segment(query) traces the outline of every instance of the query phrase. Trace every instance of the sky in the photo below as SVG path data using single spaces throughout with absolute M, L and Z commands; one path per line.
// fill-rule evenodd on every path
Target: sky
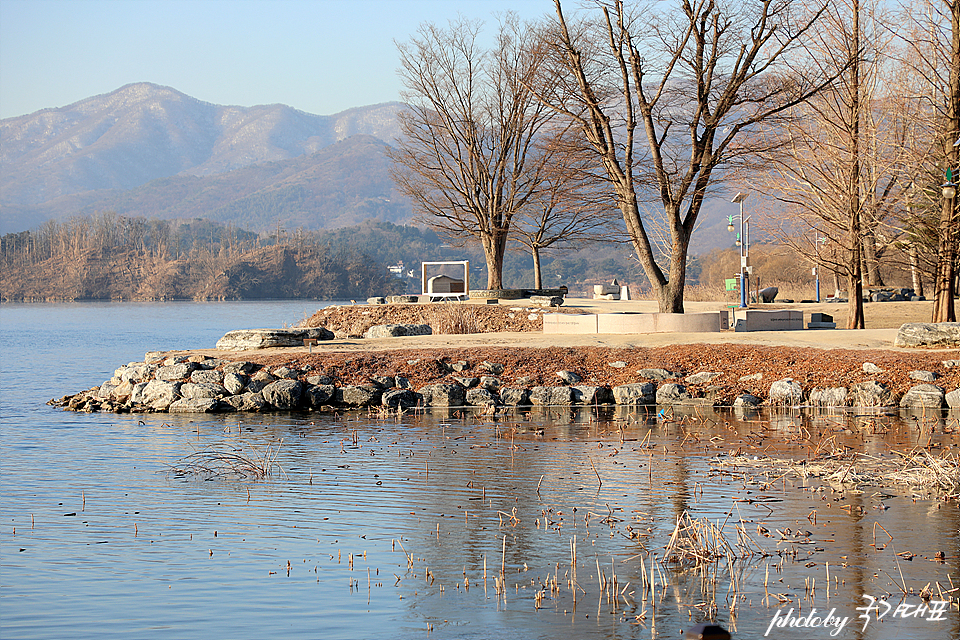
M 0 0 L 0 119 L 17 116 L 52 107 L 60 107 L 137 82 L 149 82 L 170 87 L 198 99 L 215 104 L 246 106 L 281 103 L 313 114 L 328 115 L 359 106 L 399 100 L 397 41 L 406 41 L 423 21 L 443 24 L 459 15 L 484 20 L 491 29 L 496 26 L 496 14 L 512 9 L 523 19 L 536 19 L 553 9 L 549 0 Z

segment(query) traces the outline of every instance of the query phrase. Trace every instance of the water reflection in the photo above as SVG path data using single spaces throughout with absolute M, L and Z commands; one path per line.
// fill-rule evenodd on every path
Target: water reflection
M 910 487 L 837 484 L 770 471 L 717 467 L 718 456 L 815 458 L 851 450 L 877 454 L 924 445 L 955 447 L 947 419 L 854 412 L 724 412 L 693 406 L 666 412 L 645 408 L 537 408 L 493 416 L 458 409 L 400 416 L 312 414 L 201 417 L 177 415 L 109 416 L 50 413 L 51 426 L 33 434 L 7 429 L 3 496 L 3 627 L 9 636 L 49 636 L 69 627 L 78 638 L 106 632 L 152 636 L 159 628 L 183 638 L 270 627 L 327 637 L 369 636 L 429 637 L 680 637 L 680 630 L 711 617 L 734 629 L 736 638 L 761 637 L 778 609 L 836 609 L 854 619 L 864 593 L 900 602 L 901 586 L 917 594 L 927 583 L 947 590 L 958 584 L 958 510 L 955 502 L 912 498 Z M 261 482 L 176 475 L 170 467 L 194 450 L 213 445 L 253 455 L 279 445 L 283 473 Z M 716 523 L 737 555 L 698 567 L 661 563 L 665 548 L 682 514 Z M 852 623 L 840 637 L 957 637 L 960 627 L 954 607 L 945 623 L 898 619 L 866 627 Z M 777 638 L 817 637 L 808 631 L 782 629 Z M 55 612 L 43 605 L 53 595 L 62 599 Z M 112 615 L 121 608 L 132 612 L 121 620 Z M 50 445 L 30 448 L 37 435 Z

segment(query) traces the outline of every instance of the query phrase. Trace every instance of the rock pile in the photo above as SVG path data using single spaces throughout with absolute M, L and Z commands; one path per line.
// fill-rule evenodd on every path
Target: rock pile
M 554 385 L 534 385 L 527 376 L 511 381 L 503 379 L 504 365 L 486 360 L 474 367 L 467 361 L 443 362 L 443 376 L 415 390 L 405 375 L 371 376 L 364 384 L 345 384 L 326 375 L 318 375 L 310 365 L 266 366 L 245 361 L 228 361 L 201 355 L 164 357 L 152 352 L 144 360 L 119 367 L 110 379 L 97 387 L 47 403 L 77 411 L 202 413 L 215 412 L 381 407 L 387 410 L 403 410 L 419 407 L 481 407 L 486 409 L 538 405 L 721 405 L 724 387 L 712 383 L 723 373 L 716 371 L 700 371 L 680 380 L 677 373 L 661 369 L 638 369 L 637 382 L 610 386 L 592 380 L 586 384 L 580 374 L 567 370 L 556 371 Z M 924 408 L 960 407 L 960 389 L 946 393 L 944 388 L 931 383 L 937 378 L 932 372 L 915 371 L 909 376 L 918 383 L 900 397 L 879 381 L 860 382 L 847 387 L 815 388 L 806 392 L 798 382 L 788 377 L 771 383 L 765 400 L 743 391 L 732 401 L 733 407 L 754 407 L 764 403 L 772 406 L 865 407 L 894 406 Z

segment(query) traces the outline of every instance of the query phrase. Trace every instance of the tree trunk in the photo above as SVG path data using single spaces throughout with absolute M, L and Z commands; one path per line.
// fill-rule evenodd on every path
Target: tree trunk
M 876 245 L 876 237 L 872 229 L 864 230 L 863 247 L 863 261 L 865 268 L 866 284 L 871 287 L 877 287 L 884 286 L 883 279 L 881 274 Z
M 932 322 L 956 322 L 955 299 L 957 226 L 956 219 L 956 197 L 949 200 L 944 200 L 940 220 L 937 267 L 934 285 L 934 304 Z M 946 3 L 951 12 L 951 65 L 949 69 L 949 87 L 948 104 L 943 143 L 946 153 L 946 165 L 951 170 L 956 170 L 958 166 L 958 147 L 953 145 L 960 135 L 960 2 L 955 0 L 951 3 Z M 959 176 L 953 175 L 952 179 L 955 183 Z
M 481 241 L 484 251 L 487 270 L 488 274 L 487 290 L 496 290 L 503 289 L 502 276 L 504 257 L 506 245 L 506 233 L 497 233 L 495 234 L 485 234 L 481 237 Z
M 850 105 L 849 114 L 851 166 L 848 190 L 848 249 L 850 253 L 848 263 L 848 329 L 861 329 L 865 328 L 862 294 L 862 269 L 861 265 L 863 240 L 861 232 L 861 215 L 860 134 L 861 102 L 859 73 L 861 56 L 860 43 L 859 0 L 854 0 L 852 11 L 853 23 L 852 27 L 853 43 L 850 54 Z
M 542 289 L 542 276 L 540 256 L 539 247 L 534 244 L 531 248 L 531 254 L 533 259 L 534 277 L 535 280 L 534 285 L 534 289 Z
M 915 294 L 920 297 L 924 296 L 922 273 L 919 268 L 918 250 L 915 244 L 911 243 L 909 249 L 909 254 L 912 280 L 912 284 Z

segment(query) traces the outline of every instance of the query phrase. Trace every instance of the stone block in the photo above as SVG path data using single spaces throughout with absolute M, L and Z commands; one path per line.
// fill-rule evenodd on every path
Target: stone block
M 735 331 L 739 332 L 746 331 L 770 331 L 803 330 L 803 312 L 798 310 L 780 310 L 770 311 L 749 309 L 744 311 L 744 318 L 737 320 Z

